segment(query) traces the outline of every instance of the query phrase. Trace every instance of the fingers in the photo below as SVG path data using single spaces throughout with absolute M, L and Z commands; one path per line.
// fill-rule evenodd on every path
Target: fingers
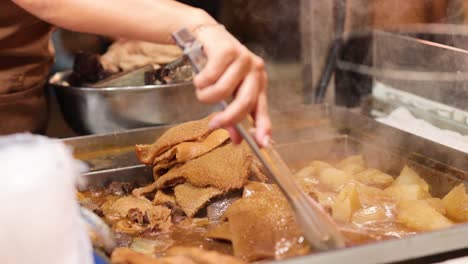
M 270 140 L 271 132 L 271 122 L 269 116 L 268 110 L 267 95 L 266 90 L 267 92 L 268 79 L 267 75 L 264 70 L 261 74 L 260 83 L 261 83 L 260 87 L 260 91 L 256 107 L 252 113 L 255 121 L 255 130 L 253 135 L 258 143 L 259 144 L 264 147 L 268 146 Z
M 241 83 L 236 92 L 236 95 L 233 101 L 224 111 L 213 118 L 210 124 L 213 128 L 223 127 L 227 127 L 234 143 L 239 143 L 242 139 L 233 126 L 244 119 L 246 115 L 250 113 L 254 114 L 256 130 L 254 136 L 259 145 L 264 146 L 268 145 L 271 133 L 271 123 L 268 114 L 268 108 L 266 92 L 267 78 L 264 68 L 264 61 L 254 55 L 252 65 L 248 70 L 247 75 Z M 234 69 L 230 72 L 226 72 L 221 78 L 230 81 L 230 85 L 238 81 L 227 74 L 241 71 L 233 65 L 230 69 Z M 210 98 L 215 102 L 226 97 L 215 98 L 215 96 L 220 96 L 224 93 L 219 93 Z M 202 92 L 207 96 L 209 91 L 216 87 L 211 87 Z M 230 92 L 225 95 L 233 94 L 232 89 L 229 89 Z M 226 86 L 222 89 L 227 89 Z
M 271 128 L 271 122 L 269 117 L 266 93 L 262 92 L 259 96 L 256 112 L 255 123 L 256 130 L 255 131 L 255 136 L 256 140 L 261 146 L 266 147 L 270 144 Z
M 237 94 L 235 98 L 232 102 L 224 111 L 213 118 L 209 124 L 213 127 L 224 127 L 231 126 L 239 122 L 256 107 L 259 90 L 258 90 L 261 84 L 260 82 L 259 73 L 255 71 L 251 71 L 246 77 L 239 88 Z
M 248 73 L 251 67 L 250 51 L 246 50 L 233 62 L 216 82 L 215 84 L 204 89 L 196 89 L 197 97 L 201 102 L 206 103 L 215 103 L 226 98 L 233 94 L 237 87 L 239 86 L 243 79 Z
M 271 134 L 271 123 L 268 114 L 267 98 L 266 94 L 267 78 L 263 60 L 252 53 L 225 30 L 221 30 L 213 27 L 200 32 L 197 36 L 204 46 L 208 59 L 207 65 L 194 79 L 194 84 L 197 88 L 196 92 L 199 100 L 205 103 L 215 103 L 233 96 L 233 101 L 225 110 L 217 115 L 211 120 L 210 125 L 213 128 L 225 127 L 228 130 L 234 143 L 238 143 L 242 140 L 240 136 L 233 126 L 244 119 L 250 113 L 254 114 L 256 130 L 254 136 L 259 145 L 263 146 L 267 145 Z
M 195 76 L 194 81 L 194 85 L 199 89 L 203 89 L 209 86 L 214 85 L 228 68 L 234 61 L 238 57 L 238 52 L 235 46 L 229 43 L 225 44 L 220 44 L 218 45 L 204 45 L 205 49 L 208 59 L 208 61 L 204 69 L 200 73 Z
M 241 143 L 242 139 L 241 135 L 238 133 L 234 126 L 230 126 L 225 129 L 229 132 L 231 140 L 234 144 L 238 144 Z

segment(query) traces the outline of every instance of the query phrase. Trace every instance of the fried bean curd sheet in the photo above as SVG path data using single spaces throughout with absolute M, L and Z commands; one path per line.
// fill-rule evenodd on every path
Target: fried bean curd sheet
M 200 156 L 208 152 L 217 147 L 229 139 L 229 133 L 224 129 L 218 129 L 209 134 L 205 138 L 200 141 L 194 142 L 183 142 L 173 147 L 162 154 L 158 156 L 154 159 L 153 164 L 155 166 L 161 163 L 169 163 L 175 161 L 178 163 L 184 163 L 190 160 Z
M 206 232 L 206 237 L 212 238 L 215 239 L 230 241 L 232 241 L 232 237 L 230 229 L 230 226 L 228 222 L 220 222 L 220 223 L 213 227 L 209 229 L 207 233 Z
M 175 197 L 172 195 L 167 194 L 163 191 L 162 190 L 158 190 L 155 195 L 153 200 L 153 204 L 156 205 L 164 205 L 168 203 L 172 204 L 176 204 Z
M 154 159 L 153 166 L 153 176 L 154 180 L 156 180 L 169 169 L 175 166 L 180 165 L 192 159 L 196 158 L 205 154 L 219 146 L 225 142 L 229 139 L 229 134 L 226 130 L 222 129 L 218 129 L 209 134 L 206 138 L 198 142 L 183 142 L 173 147 Z
M 143 163 L 148 165 L 152 165 L 154 160 L 157 156 L 171 148 L 176 145 L 183 142 L 194 141 L 199 141 L 204 138 L 213 131 L 213 130 L 208 127 L 208 123 L 215 114 L 214 113 L 200 120 L 183 123 L 171 128 L 158 139 L 155 143 L 147 145 L 135 145 L 136 154 L 139 160 Z
M 196 187 L 213 187 L 225 192 L 236 189 L 241 189 L 251 175 L 252 177 L 263 179 L 263 175 L 258 168 L 252 165 L 252 155 L 245 144 L 235 145 L 230 143 L 221 146 L 202 156 L 189 161 L 187 163 L 170 168 L 166 173 L 150 185 L 134 189 L 131 193 L 136 197 L 143 197 L 145 194 L 150 193 L 157 189 L 162 189 L 182 184 L 187 181 Z
M 155 165 L 154 166 L 152 170 L 153 174 L 153 179 L 156 181 L 160 176 L 164 174 L 169 170 L 175 167 L 178 167 L 182 165 L 182 163 L 178 163 L 177 161 L 173 160 L 174 161 L 162 162 Z
M 303 242 L 303 238 L 300 230 L 295 220 L 293 212 L 284 196 L 273 188 L 271 191 L 262 191 L 256 192 L 233 203 L 227 211 L 225 215 L 229 225 L 230 234 L 226 236 L 231 238 L 235 256 L 247 261 L 252 261 L 266 259 L 281 259 L 290 256 L 296 256 L 305 254 L 309 252 L 309 247 Z
M 175 247 L 168 250 L 166 256 L 156 259 L 146 255 L 134 251 L 127 248 L 119 248 L 115 249 L 111 256 L 111 263 L 116 264 L 193 264 L 217 264 L 221 263 L 228 264 L 244 264 L 244 262 L 231 256 L 226 255 L 213 251 L 204 250 L 199 248 L 187 247 Z
M 200 209 L 204 208 L 207 203 L 213 198 L 223 194 L 223 191 L 213 187 L 206 187 L 202 188 L 196 187 L 187 182 L 186 183 L 178 185 L 174 188 L 175 201 L 182 209 L 188 217 L 193 217 Z
M 242 188 L 246 182 L 250 172 L 252 157 L 250 153 L 245 145 L 233 145 L 231 143 L 220 147 L 198 158 L 191 160 L 179 167 L 172 169 L 156 180 L 155 184 L 157 189 L 170 187 L 186 181 L 196 187 L 213 187 L 223 191 L 227 191 Z
M 146 198 L 143 196 L 148 193 L 150 193 L 156 190 L 157 184 L 156 186 L 156 182 L 154 182 L 150 184 L 149 185 L 137 188 L 136 187 L 133 191 L 132 189 L 132 194 L 133 196 L 138 198 L 142 199 Z
M 263 166 L 256 156 L 252 156 L 252 161 L 250 170 L 251 172 L 251 176 L 252 180 L 255 180 L 261 182 L 266 182 L 268 179 L 264 172 L 264 170 Z

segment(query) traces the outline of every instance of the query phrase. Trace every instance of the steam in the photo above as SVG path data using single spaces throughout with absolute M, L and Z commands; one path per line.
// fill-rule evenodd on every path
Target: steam
M 468 45 L 468 25 L 459 24 L 466 20 L 465 9 L 468 5 L 461 1 L 450 1 L 448 6 L 439 5 L 441 1 L 399 1 L 377 0 L 348 0 L 345 33 L 346 54 L 341 57 L 341 66 L 347 65 L 346 70 L 372 77 L 374 85 L 378 84 L 393 88 L 419 96 L 433 102 L 420 110 L 427 111 L 424 117 L 430 120 L 440 127 L 442 123 L 454 125 L 453 129 L 464 135 L 468 135 L 468 118 L 461 116 L 455 116 L 455 112 L 447 111 L 438 104 L 454 107 L 468 112 Z M 439 145 L 440 140 L 433 143 L 414 137 L 384 125 L 375 125 L 370 122 L 362 122 L 364 133 L 370 136 L 365 139 L 366 147 L 358 148 L 357 152 L 367 153 L 370 145 L 376 145 L 385 153 L 385 147 L 406 150 L 398 154 L 410 158 L 415 155 L 443 163 L 455 170 L 446 174 L 458 174 L 453 171 L 468 171 L 466 156 L 461 152 Z M 362 47 L 349 45 L 354 40 L 367 39 L 371 44 L 367 54 L 359 57 L 351 56 Z M 321 23 L 321 28 L 329 31 L 332 26 L 325 16 L 333 14 L 323 1 L 316 1 L 318 5 L 322 5 Z M 312 46 L 317 50 L 328 44 L 332 36 L 325 34 L 314 40 Z M 320 52 L 311 51 L 320 67 L 325 53 L 320 57 Z M 385 164 L 392 159 L 382 160 L 377 165 L 384 169 L 396 164 Z M 420 100 L 412 106 L 421 107 Z M 349 125 L 357 129 L 356 125 L 351 124 L 354 120 Z M 387 113 L 392 108 L 386 108 Z M 421 6 L 424 2 L 427 6 Z M 460 123 L 455 124 L 454 120 Z
M 468 109 L 468 55 L 457 50 L 438 47 L 429 42 L 436 43 L 468 51 L 468 26 L 459 24 L 465 20 L 463 1 L 450 1 L 449 5 L 427 4 L 432 1 L 346 0 L 345 45 L 352 40 L 369 38 L 370 44 L 366 54 L 358 58 L 351 56 L 341 56 L 341 67 L 345 62 L 349 66 L 346 70 L 372 77 L 374 84 L 378 83 L 423 97 L 427 99 L 464 110 Z M 295 139 L 318 141 L 327 135 L 340 134 L 336 127 L 306 123 L 322 118 L 310 114 L 317 110 L 302 105 L 303 99 L 302 87 L 308 76 L 311 80 L 310 87 L 315 87 L 320 75 L 329 46 L 333 38 L 338 37 L 333 35 L 334 21 L 333 1 L 329 0 L 297 1 L 237 0 L 226 2 L 222 23 L 247 46 L 270 63 L 268 67 L 270 79 L 269 100 L 273 115 L 274 137 L 280 143 Z M 360 125 L 371 136 L 365 140 L 367 145 L 378 145 L 410 150 L 438 160 L 451 166 L 468 170 L 466 160 L 460 159 L 460 153 L 443 147 L 437 148 L 437 143 L 431 144 L 423 140 L 415 145 L 409 140 L 407 135 L 387 126 L 364 122 Z M 296 46 L 296 54 L 286 60 L 280 56 L 295 48 L 289 42 L 300 43 L 302 51 Z M 355 54 L 363 46 L 346 45 L 346 54 Z M 391 168 L 394 164 L 388 159 L 379 160 L 375 165 Z M 289 120 L 288 135 L 281 134 L 281 126 L 285 124 L 284 120 Z M 304 70 L 301 60 L 305 57 L 312 66 Z M 284 110 L 298 108 L 308 113 L 292 113 Z M 336 124 L 355 121 L 335 120 Z M 323 148 L 317 147 L 316 152 L 326 152 Z M 331 85 L 327 91 L 331 92 L 335 89 Z M 309 129 L 297 128 L 302 124 Z M 356 151 L 369 151 L 367 147 Z M 291 19 L 297 22 L 291 24 Z

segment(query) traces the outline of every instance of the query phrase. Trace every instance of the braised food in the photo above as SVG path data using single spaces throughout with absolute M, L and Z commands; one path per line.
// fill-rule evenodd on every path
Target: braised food
M 120 264 L 161 263 L 239 263 L 287 258 L 311 253 L 314 249 L 305 243 L 290 206 L 278 187 L 264 176 L 263 168 L 245 145 L 233 145 L 230 141 L 227 132 L 221 129 L 213 130 L 208 128 L 209 117 L 201 120 L 185 123 L 172 128 L 151 145 L 136 145 L 137 156 L 141 162 L 153 168 L 154 183 L 136 188 L 127 183 L 113 183 L 107 188 L 79 193 L 80 202 L 101 216 L 113 229 L 119 239 L 120 248 L 116 249 L 112 255 L 112 262 Z M 347 245 L 354 245 L 389 239 L 401 238 L 421 232 L 448 228 L 459 222 L 467 221 L 468 196 L 463 184 L 456 187 L 444 197 L 433 197 L 429 185 L 416 170 L 405 165 L 397 177 L 368 166 L 363 155 L 353 155 L 340 160 L 311 161 L 307 166 L 298 169 L 294 177 L 303 190 L 325 208 L 337 223 L 347 240 Z

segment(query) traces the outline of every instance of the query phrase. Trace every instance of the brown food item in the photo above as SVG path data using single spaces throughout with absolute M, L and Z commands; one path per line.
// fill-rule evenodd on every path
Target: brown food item
M 178 161 L 170 161 L 166 162 L 162 162 L 154 166 L 152 172 L 153 170 L 153 179 L 156 180 L 162 175 L 166 173 L 171 168 L 180 166 L 181 165 L 176 162 Z
M 130 210 L 125 218 L 117 222 L 114 226 L 114 230 L 117 232 L 133 234 L 137 234 L 147 230 L 154 231 L 162 231 L 167 232 L 172 225 L 171 216 L 171 210 L 166 207 L 162 206 L 157 206 L 148 211 L 143 212 L 138 209 L 133 208 Z
M 141 199 L 145 199 L 144 196 L 144 194 L 149 193 L 155 190 L 156 188 L 156 182 L 154 182 L 146 186 L 138 188 L 136 188 L 132 191 L 132 195 L 137 198 Z
M 209 238 L 224 240 L 230 241 L 232 240 L 232 236 L 230 231 L 230 227 L 228 222 L 222 222 L 217 225 L 209 229 L 205 236 Z
M 168 150 L 162 154 L 156 157 L 153 162 L 153 177 L 155 181 L 162 175 L 167 172 L 167 170 L 175 166 L 179 166 L 183 163 L 203 155 L 217 147 L 222 144 L 229 139 L 229 133 L 223 129 L 219 129 L 214 131 L 207 136 L 202 140 L 198 142 L 183 142 L 179 144 Z
M 245 145 L 236 146 L 232 144 L 228 144 L 212 151 L 198 158 L 189 161 L 180 167 L 172 169 L 161 177 L 156 182 L 156 187 L 160 189 L 176 185 L 185 179 L 195 187 L 206 187 L 210 186 L 225 191 L 241 188 L 246 182 L 249 175 L 250 164 L 252 159 Z
M 133 241 L 133 237 L 132 235 L 127 233 L 123 233 L 115 232 L 114 235 L 114 237 L 116 241 L 116 246 L 119 247 L 129 247 Z
M 141 199 L 129 196 L 125 196 L 116 200 L 107 202 L 101 207 L 106 218 L 111 223 L 126 217 L 129 210 L 134 208 L 138 209 L 143 212 L 146 212 L 152 209 L 152 203 L 145 199 Z
M 83 52 L 79 52 L 75 55 L 73 67 L 73 72 L 76 77 L 83 82 L 88 83 L 93 83 L 103 79 L 107 77 L 109 73 L 105 71 L 100 61 L 101 57 L 97 54 L 92 54 Z
M 243 190 L 243 194 L 242 197 L 246 197 L 250 196 L 255 193 L 259 192 L 270 191 L 274 190 L 279 191 L 279 189 L 276 185 L 272 184 L 268 184 L 260 182 L 252 181 L 248 181 L 245 185 Z
M 115 231 L 118 232 L 135 234 L 147 230 L 160 230 L 167 231 L 171 226 L 171 210 L 163 206 L 153 206 L 150 201 L 129 196 L 125 196 L 111 203 L 106 204 L 102 206 L 103 212 L 106 219 L 109 223 L 113 223 Z
M 229 133 L 224 129 L 217 129 L 211 133 L 202 140 L 198 142 L 183 142 L 173 147 L 154 159 L 153 164 L 154 166 L 163 163 L 168 163 L 174 161 L 178 163 L 183 163 L 200 156 L 212 150 L 220 145 L 229 139 Z
M 208 219 L 211 223 L 217 223 L 223 220 L 224 215 L 227 210 L 234 202 L 242 197 L 242 190 L 238 190 L 230 192 L 217 197 L 216 198 L 209 202 L 209 204 L 206 208 L 206 211 Z
M 202 208 L 213 198 L 222 194 L 223 194 L 223 191 L 212 187 L 199 188 L 192 185 L 186 182 L 186 183 L 178 185 L 174 189 L 175 201 L 182 209 L 188 217 L 192 217 Z
M 80 200 L 79 201 L 80 206 L 81 206 L 93 212 L 99 216 L 102 217 L 103 215 L 103 213 L 100 207 L 90 199 L 88 198 L 84 198 L 80 199 L 79 197 Z
M 181 49 L 174 45 L 166 45 L 140 41 L 132 40 L 118 40 L 111 45 L 106 53 L 100 57 L 100 61 L 105 70 L 114 73 L 122 71 L 129 71 L 148 64 L 156 65 L 165 64 L 175 60 L 177 58 L 182 55 Z
M 114 195 L 121 196 L 130 194 L 132 189 L 134 189 L 134 185 L 132 183 L 126 182 L 113 182 L 105 189 L 106 193 L 112 194 Z
M 136 154 L 139 160 L 143 163 L 148 165 L 152 165 L 155 158 L 162 153 L 174 146 L 180 143 L 188 141 L 198 141 L 202 139 L 207 135 L 213 131 L 213 130 L 208 127 L 208 123 L 214 115 L 214 113 L 202 119 L 196 121 L 186 122 L 171 128 L 160 137 L 155 143 L 148 145 L 135 145 Z
M 164 205 L 168 203 L 170 203 L 174 205 L 176 204 L 174 196 L 166 194 L 166 193 L 161 190 L 158 190 L 155 195 L 153 202 L 154 205 Z
M 261 163 L 256 157 L 252 157 L 252 161 L 250 169 L 251 175 L 252 178 L 260 182 L 265 182 L 268 180 L 267 176 L 261 171 L 264 169 L 262 164 Z
M 172 226 L 171 217 L 171 210 L 166 207 L 162 206 L 155 206 L 147 213 L 148 217 L 148 224 L 150 228 L 154 230 L 156 228 L 159 230 L 164 231 L 168 231 L 171 226 Z
M 122 211 L 119 216 L 126 214 L 123 218 L 118 218 L 114 228 L 131 234 L 137 239 L 146 239 L 154 242 L 157 249 L 150 247 L 152 254 L 165 257 L 154 259 L 143 258 L 140 253 L 131 252 L 125 263 L 216 263 L 227 263 L 228 260 L 215 258 L 202 249 L 214 249 L 220 252 L 234 255 L 247 261 L 252 261 L 302 255 L 310 251 L 309 246 L 302 243 L 303 239 L 294 219 L 292 210 L 276 185 L 250 181 L 245 177 L 252 176 L 232 177 L 232 170 L 235 176 L 245 163 L 239 162 L 242 166 L 234 166 L 232 156 L 236 149 L 231 143 L 218 147 L 182 165 L 178 162 L 168 172 L 178 172 L 165 180 L 164 184 L 160 186 L 156 182 L 146 188 L 153 190 L 158 187 L 175 186 L 173 195 L 169 195 L 161 190 L 157 191 L 153 202 L 170 211 L 174 225 L 169 232 L 155 232 L 145 229 L 150 220 L 146 212 L 149 201 L 143 199 L 139 202 L 120 200 Z M 463 184 L 453 189 L 443 200 L 431 197 L 427 183 L 415 172 L 407 167 L 403 169 L 399 178 L 394 181 L 387 175 L 377 170 L 364 168 L 362 156 L 352 156 L 337 164 L 338 169 L 324 162 L 314 161 L 294 176 L 304 190 L 330 211 L 339 222 L 340 229 L 347 239 L 347 245 L 353 245 L 388 239 L 405 237 L 423 231 L 449 227 L 453 225 L 454 216 L 463 217 L 464 206 L 468 200 Z M 224 204 L 229 199 L 219 195 L 207 208 L 208 218 L 186 218 L 185 214 L 192 216 L 214 196 L 222 194 L 240 196 L 242 190 L 242 198 L 226 206 L 226 213 L 220 213 L 221 218 L 210 218 L 210 207 L 217 203 Z M 226 179 L 240 182 L 243 187 L 233 192 L 226 192 L 210 185 L 214 183 L 228 186 Z M 108 212 L 118 197 L 106 199 L 100 198 L 96 200 L 108 200 L 102 207 L 104 212 Z M 82 201 L 94 196 L 109 194 L 100 190 L 78 196 Z M 259 167 L 249 155 L 245 155 L 249 161 L 245 175 Z M 199 247 L 199 249 L 184 248 L 170 249 L 179 246 Z M 190 180 L 196 181 L 205 187 L 196 187 Z M 183 167 L 187 174 L 177 177 Z M 181 221 L 174 221 L 175 215 L 181 216 Z M 167 156 L 166 161 L 175 158 Z M 168 176 L 164 174 L 159 180 Z
M 254 193 L 248 197 L 243 198 L 233 203 L 226 212 L 226 216 L 229 222 L 230 231 L 235 256 L 247 261 L 251 261 L 270 258 L 279 259 L 289 256 L 295 256 L 304 254 L 308 252 L 308 247 L 304 244 L 300 243 L 301 237 L 301 232 L 298 227 L 291 209 L 286 199 L 280 192 L 272 190 L 273 191 L 263 191 Z

